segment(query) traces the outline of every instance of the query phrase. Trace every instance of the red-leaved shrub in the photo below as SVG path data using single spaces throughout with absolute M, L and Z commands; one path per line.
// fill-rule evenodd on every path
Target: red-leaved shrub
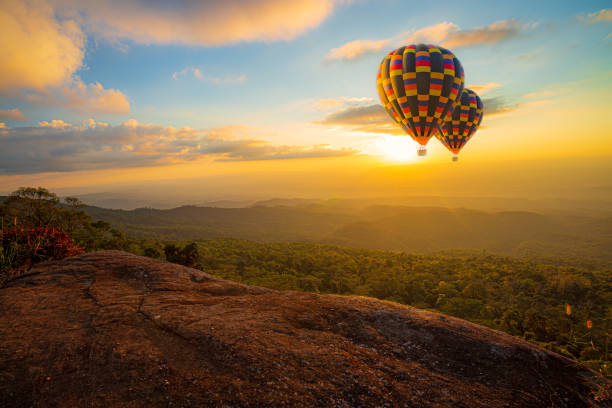
M 25 272 L 34 264 L 45 261 L 52 260 L 57 260 L 82 253 L 83 249 L 72 241 L 68 233 L 61 232 L 53 228 L 39 227 L 40 228 L 24 229 L 20 228 L 9 230 L 0 230 L 0 240 L 2 244 L 2 248 L 0 252 L 0 275 L 5 275 L 5 277 L 15 276 Z

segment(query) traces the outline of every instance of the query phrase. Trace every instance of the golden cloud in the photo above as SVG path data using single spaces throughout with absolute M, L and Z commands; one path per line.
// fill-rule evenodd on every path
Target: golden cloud
M 542 52 L 540 51 L 536 51 L 534 52 L 528 53 L 519 55 L 517 58 L 520 61 L 530 61 L 542 55 Z
M 382 106 L 378 104 L 371 105 L 360 107 L 350 107 L 339 110 L 329 114 L 322 120 L 320 122 L 321 124 L 332 125 L 353 125 L 376 124 L 385 123 L 392 120 Z
M 23 98 L 30 103 L 37 106 L 58 107 L 67 107 L 75 111 L 84 113 L 93 112 L 119 114 L 126 114 L 130 112 L 130 104 L 126 97 L 121 91 L 114 89 L 106 89 L 98 82 L 87 85 L 77 78 L 61 87 L 56 87 L 40 93 L 28 93 Z
M 480 96 L 482 96 L 493 90 L 498 88 L 502 85 L 498 83 L 494 83 L 490 82 L 492 83 L 488 83 L 480 85 L 473 85 L 467 86 L 467 88 L 472 90 L 478 94 Z
M 493 98 L 483 98 L 482 100 L 484 107 L 484 117 L 487 117 L 505 114 L 515 111 L 519 107 L 519 103 L 508 103 L 505 98 L 499 97 L 495 97 Z
M 337 48 L 333 48 L 326 57 L 327 60 L 338 59 L 351 60 L 360 57 L 365 54 L 378 52 L 387 47 L 391 40 L 387 39 L 388 40 L 357 40 L 351 41 Z
M 443 22 L 441 23 L 423 28 L 407 35 L 400 35 L 398 39 L 400 43 L 404 43 L 406 44 L 423 42 L 434 43 L 441 43 L 456 34 L 461 32 L 460 27 L 451 22 Z
M 0 24 L 2 31 L 0 38 L 0 48 L 3 52 L 3 57 L 0 61 L 0 93 L 10 98 L 27 101 L 34 105 L 70 107 L 81 111 L 111 113 L 128 113 L 130 108 L 128 101 L 121 91 L 113 89 L 105 89 L 100 83 L 84 84 L 75 73 L 81 68 L 84 56 L 85 36 L 75 19 L 57 20 L 54 9 L 44 0 L 21 1 L 17 0 L 6 0 L 0 10 Z M 13 116 L 18 117 L 19 113 L 13 111 Z
M 417 43 L 421 42 L 441 44 L 446 47 L 453 48 L 484 44 L 491 45 L 517 36 L 522 29 L 535 27 L 534 25 L 526 26 L 514 19 L 510 19 L 493 23 L 486 26 L 463 30 L 453 22 L 444 22 L 430 26 L 411 32 L 403 33 L 387 39 L 377 40 L 355 40 L 333 49 L 327 54 L 326 59 L 336 59 L 351 60 L 359 58 L 369 53 L 378 52 L 386 48 L 398 47 L 403 44 Z
M 29 120 L 19 109 L 15 108 L 14 109 L 4 110 L 0 110 L 0 120 L 26 121 Z
M 603 9 L 597 12 L 588 14 L 587 16 L 578 16 L 579 19 L 588 23 L 591 24 L 599 22 L 612 22 L 612 9 Z
M 365 106 L 350 106 L 340 109 L 329 114 L 323 119 L 317 123 L 330 126 L 340 126 L 356 132 L 375 133 L 399 135 L 405 135 L 404 131 L 397 125 L 380 104 L 373 104 Z
M 24 88 L 36 90 L 43 90 L 50 86 L 59 86 L 70 80 L 73 73 L 81 67 L 84 54 L 84 49 L 85 36 L 73 19 L 59 22 L 55 17 L 53 8 L 41 0 L 33 0 L 28 2 L 16 0 L 4 0 L 0 9 L 0 26 L 2 30 L 0 37 L 0 48 L 3 54 L 0 60 L 0 92 L 17 91 Z
M 248 128 L 226 127 L 204 130 L 199 130 L 188 127 L 177 128 L 150 123 L 141 123 L 133 119 L 114 126 L 88 119 L 80 124 L 73 124 L 60 120 L 42 121 L 36 126 L 11 128 L 4 126 L 0 132 L 0 174 L 28 174 L 44 172 L 69 171 L 92 169 L 126 168 L 188 162 L 206 157 L 216 161 L 246 161 L 279 160 L 344 156 L 355 154 L 355 149 L 334 149 L 327 145 L 302 146 L 276 145 L 269 142 L 248 137 Z
M 125 95 L 120 91 L 113 89 L 104 89 L 101 84 L 97 82 L 92 84 L 86 85 L 80 81 L 76 81 L 73 85 L 62 90 L 62 96 L 65 101 L 65 105 L 84 111 L 91 112 L 126 114 L 130 112 L 130 105 Z
M 351 106 L 359 106 L 365 104 L 371 104 L 373 101 L 373 99 L 369 97 L 343 97 L 334 98 L 320 99 L 315 101 L 313 105 L 317 111 L 326 111 L 332 109 L 337 109 L 342 107 Z
M 221 45 L 249 41 L 265 41 L 290 40 L 304 32 L 319 25 L 333 10 L 334 0 L 210 0 L 206 1 L 184 0 L 172 2 L 172 7 L 168 7 L 164 2 L 149 2 L 142 0 L 80 0 L 54 0 L 60 12 L 69 16 L 82 16 L 87 29 L 99 37 L 114 41 L 126 39 L 143 44 Z
M 61 129 L 73 126 L 69 123 L 65 122 L 62 120 L 52 120 L 50 121 L 41 121 L 37 124 L 41 127 L 51 128 L 56 129 Z
M 483 27 L 479 27 L 467 30 L 462 30 L 454 32 L 442 43 L 443 47 L 456 48 L 467 46 L 485 44 L 491 45 L 516 36 L 519 32 L 522 26 L 517 20 L 512 19 L 503 21 L 496 22 Z

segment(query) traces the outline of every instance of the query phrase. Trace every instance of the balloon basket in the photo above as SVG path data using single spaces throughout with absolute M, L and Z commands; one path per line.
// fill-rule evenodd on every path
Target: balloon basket
M 457 162 L 458 161 L 458 157 L 457 155 L 453 155 L 452 160 L 453 162 Z
M 417 155 L 420 156 L 426 156 L 427 152 L 425 146 L 419 146 L 418 150 L 417 151 Z

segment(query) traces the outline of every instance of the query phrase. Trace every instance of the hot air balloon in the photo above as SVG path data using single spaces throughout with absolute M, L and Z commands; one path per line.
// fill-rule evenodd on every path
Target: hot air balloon
M 444 48 L 433 45 L 418 44 L 401 47 L 388 54 L 381 62 L 377 77 L 377 88 L 382 105 L 393 119 L 420 145 L 418 152 L 421 156 L 426 154 L 426 145 L 464 88 L 464 73 L 462 65 L 452 52 Z
M 477 130 L 481 123 L 483 118 L 483 104 L 481 100 L 475 92 L 468 89 L 464 89 L 461 94 L 452 111 L 449 112 L 445 119 L 439 127 L 436 133 L 437 139 L 453 153 L 453 161 L 457 161 L 459 152 L 462 148 Z

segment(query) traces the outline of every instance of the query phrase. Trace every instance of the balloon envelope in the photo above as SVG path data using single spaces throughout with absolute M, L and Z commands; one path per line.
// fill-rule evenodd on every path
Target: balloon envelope
M 422 146 L 426 145 L 453 106 L 454 102 L 462 92 L 464 85 L 464 73 L 462 65 L 452 52 L 444 48 L 433 45 L 418 44 L 401 47 L 388 54 L 380 63 L 377 79 L 377 87 L 380 99 L 383 106 L 389 114 L 403 130 Z
M 483 119 L 483 104 L 481 100 L 475 92 L 469 89 L 464 89 L 460 97 L 452 110 L 447 115 L 436 133 L 436 137 L 453 153 L 457 155 L 462 148 L 478 129 Z

